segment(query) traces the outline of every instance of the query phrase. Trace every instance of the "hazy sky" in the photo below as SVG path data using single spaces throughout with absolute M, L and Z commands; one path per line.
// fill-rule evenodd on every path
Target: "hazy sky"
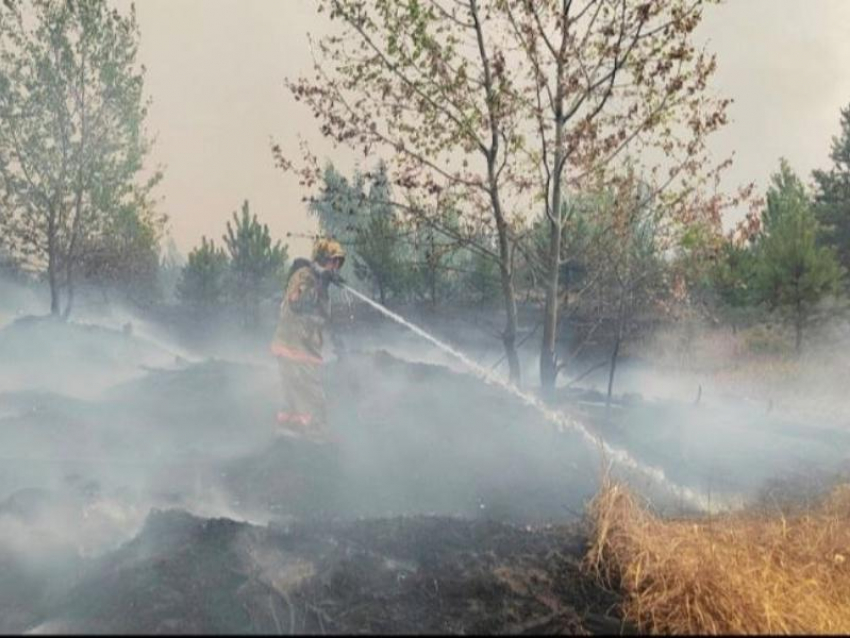
M 288 232 L 311 232 L 315 226 L 308 217 L 297 181 L 274 167 L 269 147 L 272 136 L 289 150 L 296 150 L 299 132 L 312 141 L 319 139 L 314 121 L 305 107 L 293 101 L 282 80 L 309 70 L 310 56 L 307 33 L 319 34 L 326 26 L 326 17 L 315 13 L 311 0 L 135 0 L 142 34 L 140 58 L 147 67 L 147 90 L 153 101 L 148 125 L 157 136 L 154 160 L 165 165 L 165 178 L 159 190 L 174 239 L 184 254 L 204 235 L 220 239 L 226 221 L 245 198 L 278 239 Z M 713 86 L 736 101 L 731 108 L 732 123 L 714 139 L 713 147 L 719 156 L 736 150 L 735 165 L 728 175 L 728 185 L 753 181 L 763 187 L 782 155 L 808 180 L 812 168 L 827 166 L 830 140 L 838 131 L 839 109 L 850 101 L 850 0 L 730 0 L 709 10 L 699 35 L 718 56 L 719 69 Z M 295 254 L 307 249 L 307 241 L 286 238 Z M 331 146 L 320 143 L 316 148 L 331 158 Z M 130 0 L 115 0 L 118 7 L 127 7 Z M 344 167 L 351 162 L 334 156 Z

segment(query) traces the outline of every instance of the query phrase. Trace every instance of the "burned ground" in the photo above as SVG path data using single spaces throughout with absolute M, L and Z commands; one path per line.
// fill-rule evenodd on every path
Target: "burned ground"
M 418 517 L 292 526 L 288 529 L 263 528 L 224 519 L 200 519 L 179 511 L 153 512 L 138 536 L 119 550 L 90 565 L 85 576 L 62 599 L 50 601 L 51 614 L 40 630 L 135 633 L 512 633 L 536 632 L 585 633 L 591 630 L 619 630 L 621 624 L 608 613 L 615 600 L 581 575 L 578 565 L 584 547 L 580 536 L 567 528 L 522 528 L 501 523 L 437 517 Z
M 480 380 L 436 364 L 406 361 L 397 352 L 353 351 L 326 366 L 331 425 L 337 443 L 320 446 L 276 435 L 274 417 L 280 398 L 275 362 L 265 359 L 185 361 L 130 334 L 31 321 L 0 330 L 0 376 L 15 373 L 9 360 L 41 347 L 32 360 L 51 370 L 40 379 L 34 362 L 20 386 L 3 386 L 0 404 L 0 632 L 352 633 L 357 632 L 617 632 L 621 626 L 609 613 L 616 600 L 583 577 L 577 567 L 584 551 L 583 531 L 576 526 L 588 498 L 597 490 L 601 463 L 596 451 L 574 432 L 559 433 L 535 411 Z M 729 491 L 750 490 L 803 456 L 827 467 L 841 456 L 839 432 L 810 437 L 795 423 L 771 432 L 758 420 L 721 420 L 708 399 L 700 407 L 619 400 L 610 422 L 602 422 L 598 397 L 572 392 L 562 406 L 638 459 L 659 466 L 679 482 L 699 490 L 714 471 Z M 715 446 L 725 445 L 734 438 L 736 451 L 718 467 Z M 68 341 L 52 360 L 47 351 L 62 329 Z M 85 388 L 84 376 L 93 370 L 101 387 Z M 78 367 L 77 360 L 92 348 L 103 350 Z M 14 341 L 26 330 L 27 348 Z M 653 494 L 652 486 L 636 483 L 644 494 Z M 63 388 L 62 376 L 76 379 Z
M 329 404 L 337 445 L 322 446 L 276 436 L 274 420 L 279 395 L 273 363 L 173 362 L 155 368 L 142 358 L 132 375 L 116 375 L 115 384 L 99 392 L 67 393 L 47 382 L 37 390 L 11 390 L 0 395 L 0 440 L 5 457 L 0 508 L 0 630 L 7 632 L 188 632 L 192 633 L 355 632 L 583 631 L 604 626 L 612 600 L 580 576 L 581 541 L 575 530 L 553 526 L 575 518 L 595 484 L 596 465 L 536 415 L 490 386 L 435 365 L 406 363 L 390 354 L 354 353 L 328 367 Z M 136 345 L 132 336 L 111 333 L 105 350 Z M 75 343 L 57 365 L 74 374 Z M 27 330 L 58 330 L 54 324 L 34 323 Z M 106 378 L 112 363 L 102 358 L 101 378 Z M 172 510 L 147 515 L 151 508 Z

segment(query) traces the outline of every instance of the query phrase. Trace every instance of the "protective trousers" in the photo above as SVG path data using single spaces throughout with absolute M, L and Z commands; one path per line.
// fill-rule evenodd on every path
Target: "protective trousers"
M 324 433 L 327 425 L 326 402 L 322 379 L 323 371 L 321 359 L 306 356 L 297 358 L 284 356 L 276 352 L 286 408 L 278 414 L 278 422 L 284 425 L 294 426 L 315 431 L 317 433 Z

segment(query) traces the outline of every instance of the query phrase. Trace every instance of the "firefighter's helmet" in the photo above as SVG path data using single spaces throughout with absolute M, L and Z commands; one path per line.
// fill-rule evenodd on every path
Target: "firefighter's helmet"
M 344 261 L 346 256 L 345 252 L 340 243 L 332 239 L 326 238 L 320 238 L 315 243 L 313 249 L 313 261 L 321 263 L 335 258 Z

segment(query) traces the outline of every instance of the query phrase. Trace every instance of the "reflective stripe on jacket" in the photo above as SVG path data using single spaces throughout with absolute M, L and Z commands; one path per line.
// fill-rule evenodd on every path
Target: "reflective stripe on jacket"
M 310 363 L 319 365 L 323 363 L 323 358 L 315 356 L 302 350 L 296 349 L 277 342 L 273 342 L 270 348 L 273 355 L 277 357 L 284 358 L 304 363 Z

